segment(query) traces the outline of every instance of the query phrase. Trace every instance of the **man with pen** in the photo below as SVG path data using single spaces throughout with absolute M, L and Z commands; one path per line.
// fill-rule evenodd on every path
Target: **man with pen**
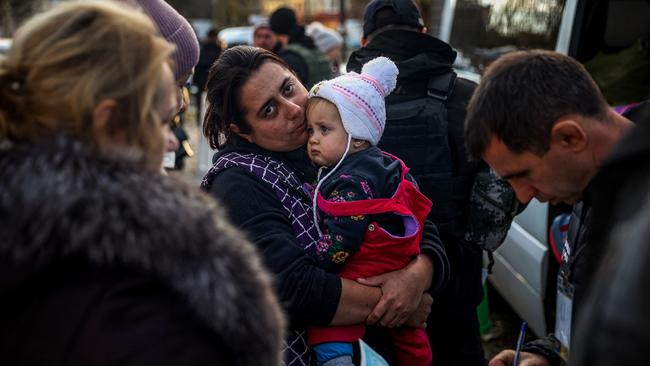
M 543 202 L 558 203 L 563 202 L 573 205 L 570 227 L 558 275 L 557 316 L 554 333 L 545 338 L 524 344 L 518 357 L 518 364 L 524 366 L 560 365 L 567 362 L 571 353 L 571 331 L 574 325 L 572 321 L 580 311 L 586 288 L 591 280 L 585 270 L 589 257 L 588 252 L 596 249 L 588 245 L 593 198 L 602 193 L 595 192 L 591 183 L 598 175 L 601 164 L 626 132 L 633 128 L 634 123 L 611 109 L 593 80 L 580 63 L 565 55 L 548 51 L 525 51 L 508 54 L 495 61 L 486 71 L 469 104 L 465 129 L 467 148 L 474 159 L 482 158 L 503 178 L 507 180 L 515 190 L 519 201 L 526 203 L 535 198 Z M 504 350 L 490 361 L 489 366 L 507 366 L 515 364 L 515 350 Z

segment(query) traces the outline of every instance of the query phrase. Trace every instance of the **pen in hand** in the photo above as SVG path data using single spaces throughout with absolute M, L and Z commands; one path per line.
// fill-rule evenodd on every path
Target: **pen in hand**
M 521 327 L 516 346 L 515 354 L 512 365 L 514 366 L 518 366 L 520 357 L 521 349 L 523 345 L 525 337 L 527 325 L 525 321 L 523 321 Z

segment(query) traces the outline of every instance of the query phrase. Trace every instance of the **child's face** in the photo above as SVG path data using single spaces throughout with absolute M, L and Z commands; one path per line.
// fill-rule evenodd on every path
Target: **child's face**
M 343 126 L 338 110 L 335 105 L 327 101 L 321 100 L 308 109 L 307 116 L 309 137 L 307 147 L 309 158 L 315 163 L 320 166 L 333 166 L 340 160 L 344 153 L 347 145 L 348 135 Z

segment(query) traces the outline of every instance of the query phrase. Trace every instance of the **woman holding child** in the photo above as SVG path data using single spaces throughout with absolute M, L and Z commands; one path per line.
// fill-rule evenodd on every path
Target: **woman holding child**
M 289 364 L 299 358 L 303 364 L 309 364 L 310 358 L 305 339 L 305 329 L 309 326 L 348 325 L 366 323 L 389 327 L 404 325 L 422 327 L 428 314 L 431 298 L 422 294 L 429 288 L 435 290 L 444 285 L 448 269 L 443 249 L 433 225 L 426 226 L 421 246 L 421 254 L 402 270 L 356 281 L 341 278 L 320 268 L 317 263 L 316 244 L 320 237 L 314 222 L 310 187 L 316 180 L 316 170 L 308 158 L 305 147 L 308 137 L 305 109 L 307 102 L 307 92 L 284 62 L 271 53 L 258 48 L 242 46 L 227 50 L 212 67 L 207 86 L 209 106 L 204 125 L 204 132 L 212 147 L 221 149 L 214 159 L 214 166 L 203 180 L 202 187 L 223 202 L 233 223 L 245 231 L 262 254 L 266 266 L 275 276 L 276 291 L 289 317 L 290 328 L 285 351 L 285 361 Z

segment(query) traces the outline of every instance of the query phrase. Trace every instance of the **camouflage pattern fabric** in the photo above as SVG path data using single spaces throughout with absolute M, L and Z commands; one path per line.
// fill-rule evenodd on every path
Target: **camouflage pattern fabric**
M 487 169 L 478 173 L 475 179 L 470 197 L 470 205 L 468 223 L 465 239 L 476 244 L 483 249 L 489 252 L 496 250 L 504 241 L 513 219 L 518 209 L 518 202 L 514 191 L 510 185 L 502 179 L 491 169 Z

